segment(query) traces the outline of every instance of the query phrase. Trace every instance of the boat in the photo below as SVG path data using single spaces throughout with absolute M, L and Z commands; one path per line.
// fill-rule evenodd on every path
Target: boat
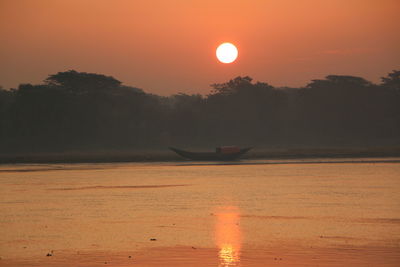
M 217 147 L 215 151 L 216 152 L 192 152 L 172 147 L 168 148 L 173 151 L 179 155 L 183 157 L 191 160 L 204 161 L 223 161 L 236 160 L 251 149 L 253 149 L 251 147 L 245 148 L 239 148 L 235 146 L 226 146 L 222 147 Z

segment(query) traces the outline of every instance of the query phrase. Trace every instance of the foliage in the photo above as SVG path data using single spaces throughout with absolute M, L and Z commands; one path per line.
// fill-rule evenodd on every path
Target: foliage
M 388 77 L 383 77 L 381 78 L 382 82 L 382 85 L 386 87 L 395 89 L 400 90 L 400 71 L 393 70 L 393 72 L 388 74 Z
M 110 76 L 101 75 L 97 74 L 83 72 L 79 72 L 72 70 L 64 72 L 59 72 L 56 74 L 51 75 L 44 81 L 47 85 L 55 87 L 59 87 L 76 92 L 88 92 L 96 90 L 110 90 L 118 88 L 121 84 L 121 82 Z
M 4 152 L 19 152 L 81 150 L 104 149 L 135 149 L 164 148 L 168 146 L 186 146 L 209 147 L 228 144 L 262 146 L 315 145 L 333 146 L 360 145 L 387 145 L 398 144 L 400 140 L 400 71 L 394 71 L 382 79 L 382 83 L 378 85 L 367 81 L 361 77 L 330 75 L 324 79 L 312 80 L 305 88 L 275 88 L 267 83 L 255 82 L 249 77 L 237 77 L 225 83 L 213 84 L 211 92 L 208 96 L 180 94 L 164 97 L 146 93 L 140 89 L 124 85 L 113 77 L 71 70 L 51 75 L 41 85 L 21 84 L 17 89 L 11 90 L 0 89 L 0 149 Z

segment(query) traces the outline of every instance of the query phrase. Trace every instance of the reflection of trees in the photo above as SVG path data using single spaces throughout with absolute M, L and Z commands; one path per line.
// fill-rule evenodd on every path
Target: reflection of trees
M 7 152 L 24 151 L 79 149 L 159 148 L 171 145 L 194 146 L 205 146 L 209 147 L 228 144 L 264 146 L 300 144 L 307 145 L 389 145 L 398 144 L 400 136 L 400 71 L 393 71 L 383 78 L 381 84 L 373 84 L 359 77 L 349 76 L 329 75 L 325 79 L 313 80 L 304 88 L 275 88 L 267 83 L 255 82 L 249 77 L 237 77 L 225 83 L 212 85 L 212 91 L 208 96 L 179 94 L 168 97 L 162 97 L 146 93 L 140 89 L 123 85 L 121 82 L 110 76 L 72 71 L 66 71 L 51 75 L 40 85 L 22 84 L 16 89 L 8 90 L 0 89 L 0 149 Z

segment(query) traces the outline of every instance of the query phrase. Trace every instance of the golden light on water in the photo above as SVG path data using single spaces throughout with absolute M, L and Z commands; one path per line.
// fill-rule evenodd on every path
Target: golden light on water
M 237 266 L 240 261 L 241 238 L 240 223 L 240 214 L 238 208 L 230 206 L 228 207 L 222 207 L 217 214 L 217 221 L 215 230 L 216 244 L 219 250 L 218 254 L 220 261 L 220 267 L 224 267 Z
M 237 264 L 240 260 L 239 256 L 235 250 L 232 246 L 228 244 L 224 244 L 221 248 L 219 252 L 219 257 L 221 261 L 221 265 L 219 266 L 233 266 Z

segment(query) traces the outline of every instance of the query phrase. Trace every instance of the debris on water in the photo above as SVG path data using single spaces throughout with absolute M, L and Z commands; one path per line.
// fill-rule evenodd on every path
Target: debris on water
M 192 246 L 192 247 L 190 248 L 195 249 L 197 248 Z
M 132 256 L 128 256 L 128 258 L 132 258 Z
M 151 238 L 150 241 L 157 241 L 157 239 L 155 238 Z
M 320 237 L 321 238 L 323 238 L 322 234 Z
M 48 257 L 53 255 L 51 253 L 47 253 L 46 257 L 47 256 Z

